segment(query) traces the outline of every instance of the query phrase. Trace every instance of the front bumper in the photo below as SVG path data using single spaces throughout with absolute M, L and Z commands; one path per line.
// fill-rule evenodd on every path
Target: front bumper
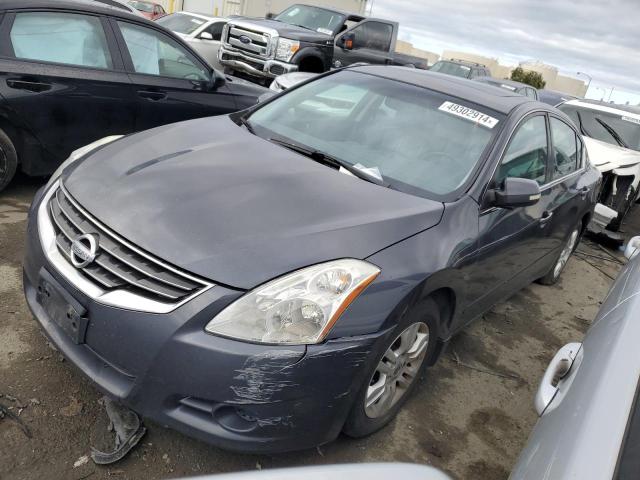
M 247 55 L 242 52 L 223 45 L 218 51 L 218 61 L 222 65 L 245 73 L 254 76 L 271 79 L 283 74 L 298 71 L 298 65 L 288 63 L 273 59 L 262 59 Z
M 168 313 L 147 313 L 119 308 L 101 303 L 84 294 L 57 272 L 44 255 L 37 230 L 36 205 L 29 218 L 26 257 L 24 263 L 24 292 L 29 307 L 51 342 L 104 393 L 160 424 L 226 449 L 247 452 L 277 452 L 308 448 L 333 440 L 339 433 L 368 370 L 368 365 L 379 349 L 385 333 L 328 341 L 321 345 L 303 346 L 274 346 L 245 343 L 204 333 L 204 327 L 215 314 L 242 294 L 217 285 Z M 84 343 L 76 344 L 50 317 L 38 300 L 37 289 L 44 270 L 49 273 L 57 285 L 86 309 L 88 321 Z

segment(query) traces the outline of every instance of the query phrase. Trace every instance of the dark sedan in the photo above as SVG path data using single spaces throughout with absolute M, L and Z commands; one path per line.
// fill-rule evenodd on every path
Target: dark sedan
M 4 0 L 0 5 L 0 191 L 8 184 L 18 168 L 30 175 L 46 175 L 52 173 L 71 151 L 105 136 L 128 133 L 187 119 L 229 113 L 255 104 L 259 95 L 269 91 L 258 86 L 225 77 L 210 68 L 200 56 L 178 37 L 155 23 L 97 2 L 37 0 Z
M 129 136 L 72 158 L 34 200 L 30 220 L 23 281 L 27 302 L 51 341 L 102 390 L 143 415 L 225 448 L 247 451 L 279 451 L 304 448 L 333 440 L 341 431 L 359 437 L 380 429 L 396 415 L 425 367 L 434 363 L 448 340 L 474 318 L 536 279 L 547 284 L 555 283 L 591 217 L 600 173 L 588 163 L 582 142 L 571 121 L 557 110 L 514 93 L 439 74 L 399 67 L 367 66 L 327 73 L 312 82 L 299 85 L 247 112 L 168 125 Z

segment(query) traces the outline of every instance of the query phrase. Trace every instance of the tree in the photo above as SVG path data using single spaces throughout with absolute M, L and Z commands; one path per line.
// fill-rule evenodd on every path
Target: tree
M 546 83 L 540 73 L 532 71 L 526 71 L 521 67 L 517 67 L 512 71 L 511 76 L 511 80 L 517 81 L 523 83 L 530 85 L 538 89 L 542 89 L 545 87 Z

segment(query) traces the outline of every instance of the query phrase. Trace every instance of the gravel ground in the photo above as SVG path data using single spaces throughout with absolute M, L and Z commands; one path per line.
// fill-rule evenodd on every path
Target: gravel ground
M 558 286 L 548 287 L 534 284 L 495 308 L 456 337 L 439 363 L 428 371 L 398 418 L 383 430 L 360 441 L 342 437 L 317 449 L 275 456 L 231 454 L 146 421 L 149 433 L 126 459 L 110 467 L 98 467 L 90 461 L 75 468 L 74 463 L 89 452 L 89 448 L 105 430 L 106 419 L 98 400 L 100 395 L 78 371 L 48 346 L 22 297 L 21 268 L 28 205 L 42 181 L 20 177 L 0 197 L 0 403 L 11 406 L 33 434 L 30 440 L 11 419 L 0 420 L 0 475 L 1 479 L 170 478 L 200 474 L 316 464 L 374 461 L 397 461 L 430 464 L 445 470 L 455 478 L 506 479 L 536 419 L 532 400 L 540 378 L 555 351 L 567 342 L 581 340 L 620 265 L 579 254 L 572 257 Z M 584 241 L 578 251 L 605 258 L 609 256 L 592 242 Z

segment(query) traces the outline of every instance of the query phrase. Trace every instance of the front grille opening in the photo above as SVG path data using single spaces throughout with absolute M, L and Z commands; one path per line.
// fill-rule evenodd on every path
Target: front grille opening
M 57 249 L 71 264 L 71 246 L 74 239 L 83 234 L 95 234 L 99 236 L 99 247 L 94 261 L 85 267 L 78 269 L 84 276 L 105 291 L 124 290 L 139 296 L 162 303 L 175 304 L 203 290 L 207 284 L 190 276 L 133 246 L 108 230 L 82 211 L 61 187 L 50 199 L 48 208 L 56 236 Z

